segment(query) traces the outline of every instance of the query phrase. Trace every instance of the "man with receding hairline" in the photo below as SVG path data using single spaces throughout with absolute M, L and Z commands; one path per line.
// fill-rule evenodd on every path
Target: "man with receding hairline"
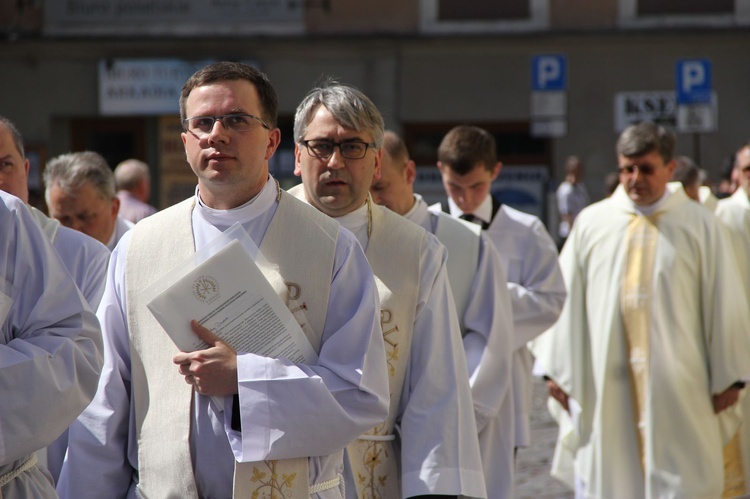
M 114 173 L 117 191 L 117 196 L 120 201 L 119 215 L 130 222 L 136 223 L 140 220 L 157 212 L 156 208 L 148 204 L 151 191 L 150 169 L 145 162 L 132 158 L 120 162 L 115 169 Z
M 509 499 L 513 497 L 514 424 L 512 382 L 513 321 L 510 297 L 501 260 L 488 236 L 482 233 L 480 227 L 454 218 L 442 212 L 439 205 L 429 207 L 422 197 L 414 192 L 413 185 L 416 175 L 414 161 L 410 160 L 405 144 L 394 132 L 385 131 L 380 178 L 374 182 L 370 190 L 373 200 L 410 220 L 436 236 L 448 249 L 447 271 L 461 326 L 464 351 L 468 366 L 472 396 L 488 499 Z

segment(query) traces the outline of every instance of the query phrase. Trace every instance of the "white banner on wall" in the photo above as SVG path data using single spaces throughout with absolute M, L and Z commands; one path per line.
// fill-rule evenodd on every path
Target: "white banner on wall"
M 620 92 L 615 94 L 614 104 L 615 130 L 618 134 L 632 124 L 644 121 L 652 121 L 670 128 L 674 128 L 676 124 L 676 99 L 674 91 L 646 91 L 642 92 Z

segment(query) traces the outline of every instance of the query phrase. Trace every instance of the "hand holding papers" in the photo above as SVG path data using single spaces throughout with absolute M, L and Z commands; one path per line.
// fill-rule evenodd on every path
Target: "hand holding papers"
M 207 348 L 206 344 L 191 330 L 190 320 L 195 319 L 238 352 L 247 352 L 274 358 L 285 358 L 296 363 L 315 363 L 317 355 L 299 325 L 265 275 L 271 276 L 276 272 L 258 258 L 263 270 L 253 261 L 247 248 L 257 253 L 257 249 L 240 225 L 232 227 L 206 249 L 208 256 L 203 262 L 190 261 L 144 291 L 147 306 L 180 350 L 187 352 Z M 198 255 L 198 261 L 207 255 Z

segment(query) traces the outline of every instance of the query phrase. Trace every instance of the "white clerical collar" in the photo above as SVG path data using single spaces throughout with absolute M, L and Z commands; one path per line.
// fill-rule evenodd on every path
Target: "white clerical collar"
M 658 209 L 662 207 L 665 202 L 672 194 L 670 189 L 666 187 L 664 194 L 655 202 L 649 205 L 642 206 L 638 205 L 633 202 L 633 207 L 636 212 L 641 215 L 648 216 L 653 215 Z
M 369 197 L 360 208 L 341 216 L 335 218 L 342 226 L 351 231 L 355 235 L 363 249 L 366 250 L 370 235 L 368 229 L 371 223 L 371 215 L 369 201 Z
M 490 195 L 487 195 L 484 200 L 475 211 L 471 213 L 481 222 L 490 223 L 492 219 L 492 199 Z M 457 205 L 453 199 L 450 196 L 448 199 L 450 214 L 455 217 L 459 217 L 465 213 L 457 206 Z
M 412 221 L 421 218 L 427 211 L 427 205 L 420 194 L 413 193 L 414 201 L 412 206 L 403 216 L 408 219 Z
M 111 235 L 106 245 L 109 250 L 113 251 L 115 247 L 117 242 L 116 237 L 118 230 L 117 224 L 117 220 L 116 218 Z
M 278 190 L 277 183 L 270 174 L 267 181 L 260 193 L 239 207 L 227 210 L 220 210 L 209 207 L 203 203 L 200 197 L 199 187 L 196 187 L 196 213 L 203 219 L 210 224 L 216 226 L 224 226 L 228 227 L 237 222 L 243 224 L 258 217 L 269 209 L 277 201 Z

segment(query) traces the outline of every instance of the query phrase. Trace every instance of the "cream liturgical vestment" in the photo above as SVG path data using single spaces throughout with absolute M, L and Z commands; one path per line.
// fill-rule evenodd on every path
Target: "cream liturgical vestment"
M 0 323 L 0 459 L 0 496 L 5 499 L 54 498 L 56 494 L 49 474 L 36 464 L 35 452 L 47 446 L 57 438 L 90 402 L 94 394 L 101 367 L 101 335 L 98 321 L 84 300 L 56 252 L 23 202 L 0 190 Z
M 69 450 L 57 490 L 63 498 L 135 497 L 142 492 L 149 497 L 232 498 L 235 464 L 249 464 L 251 494 L 299 498 L 287 493 L 301 481 L 309 485 L 307 496 L 317 499 L 342 499 L 343 450 L 346 444 L 387 417 L 388 389 L 376 284 L 364 254 L 353 236 L 333 223 L 318 212 L 277 190 L 277 184 L 271 177 L 260 194 L 246 204 L 231 210 L 214 210 L 202 204 L 197 191 L 192 213 L 181 204 L 146 218 L 124 236 L 113 254 L 105 293 L 98 313 L 106 331 L 104 371 L 95 400 L 71 427 Z M 149 347 L 167 347 L 142 336 L 155 333 L 139 326 L 151 321 L 142 315 L 149 313 L 128 290 L 139 276 L 130 269 L 131 258 L 149 259 L 159 256 L 163 263 L 148 275 L 139 275 L 145 286 L 181 262 L 182 252 L 204 247 L 238 221 L 271 264 L 276 264 L 289 292 L 282 296 L 313 342 L 319 341 L 319 357 L 315 365 L 296 364 L 284 359 L 237 352 L 238 395 L 224 397 L 222 408 L 209 397 L 194 393 L 190 403 L 190 386 L 179 380 L 183 394 L 164 394 L 160 382 L 173 387 L 173 382 L 149 375 L 161 369 L 177 377 L 177 367 L 171 362 L 177 347 L 161 355 L 161 367 Z M 167 249 L 150 254 L 132 254 L 140 232 L 163 226 L 173 222 L 180 237 L 161 241 Z M 308 456 L 308 476 L 279 470 L 282 462 Z M 162 442 L 162 438 L 172 438 L 171 424 L 183 429 L 175 442 Z M 287 263 L 290 255 L 309 257 L 290 267 Z M 305 307 L 323 309 L 320 313 L 298 315 Z M 148 421 L 151 408 L 163 419 Z M 329 240 L 323 245 L 333 252 L 315 246 L 321 238 Z M 290 214 L 300 219 L 281 226 Z M 161 453 L 162 448 L 180 451 Z M 324 279 L 327 284 L 314 289 Z
M 434 236 L 415 224 L 368 199 L 363 206 L 336 219 L 345 228 L 353 232 L 362 246 L 379 282 L 382 327 L 391 377 L 391 410 L 386 427 L 378 427 L 351 444 L 361 448 L 350 455 L 346 494 L 349 499 L 377 497 L 392 499 L 430 494 L 461 495 L 472 497 L 486 497 L 466 362 L 462 353 L 460 327 L 447 278 L 445 249 Z M 297 197 L 304 199 L 304 187 L 300 184 L 289 191 Z M 401 386 L 395 381 L 402 379 Z
M 720 498 L 724 488 L 723 449 L 740 426 L 735 407 L 715 415 L 711 397 L 731 387 L 750 366 L 750 344 L 745 332 L 747 312 L 732 280 L 731 254 L 714 214 L 688 199 L 679 183 L 669 183 L 667 193 L 647 217 L 638 212 L 621 185 L 612 196 L 581 211 L 559 259 L 568 289 L 568 298 L 558 323 L 534 344 L 534 353 L 543 368 L 581 408 L 580 415 L 565 426 L 569 434 L 560 436 L 575 455 L 575 472 L 589 498 Z
M 716 211 L 717 218 L 723 223 L 734 253 L 736 264 L 736 282 L 744 283 L 745 301 L 745 308 L 750 308 L 750 199 L 746 190 L 740 187 L 731 197 L 719 201 Z M 746 422 L 741 429 L 741 438 L 742 462 L 744 469 L 745 483 L 750 485 L 750 429 L 747 422 L 750 418 L 750 399 L 746 392 L 741 400 L 742 412 Z M 750 373 L 746 373 L 743 380 L 750 381 Z M 745 330 L 747 335 L 748 328 L 746 326 Z

